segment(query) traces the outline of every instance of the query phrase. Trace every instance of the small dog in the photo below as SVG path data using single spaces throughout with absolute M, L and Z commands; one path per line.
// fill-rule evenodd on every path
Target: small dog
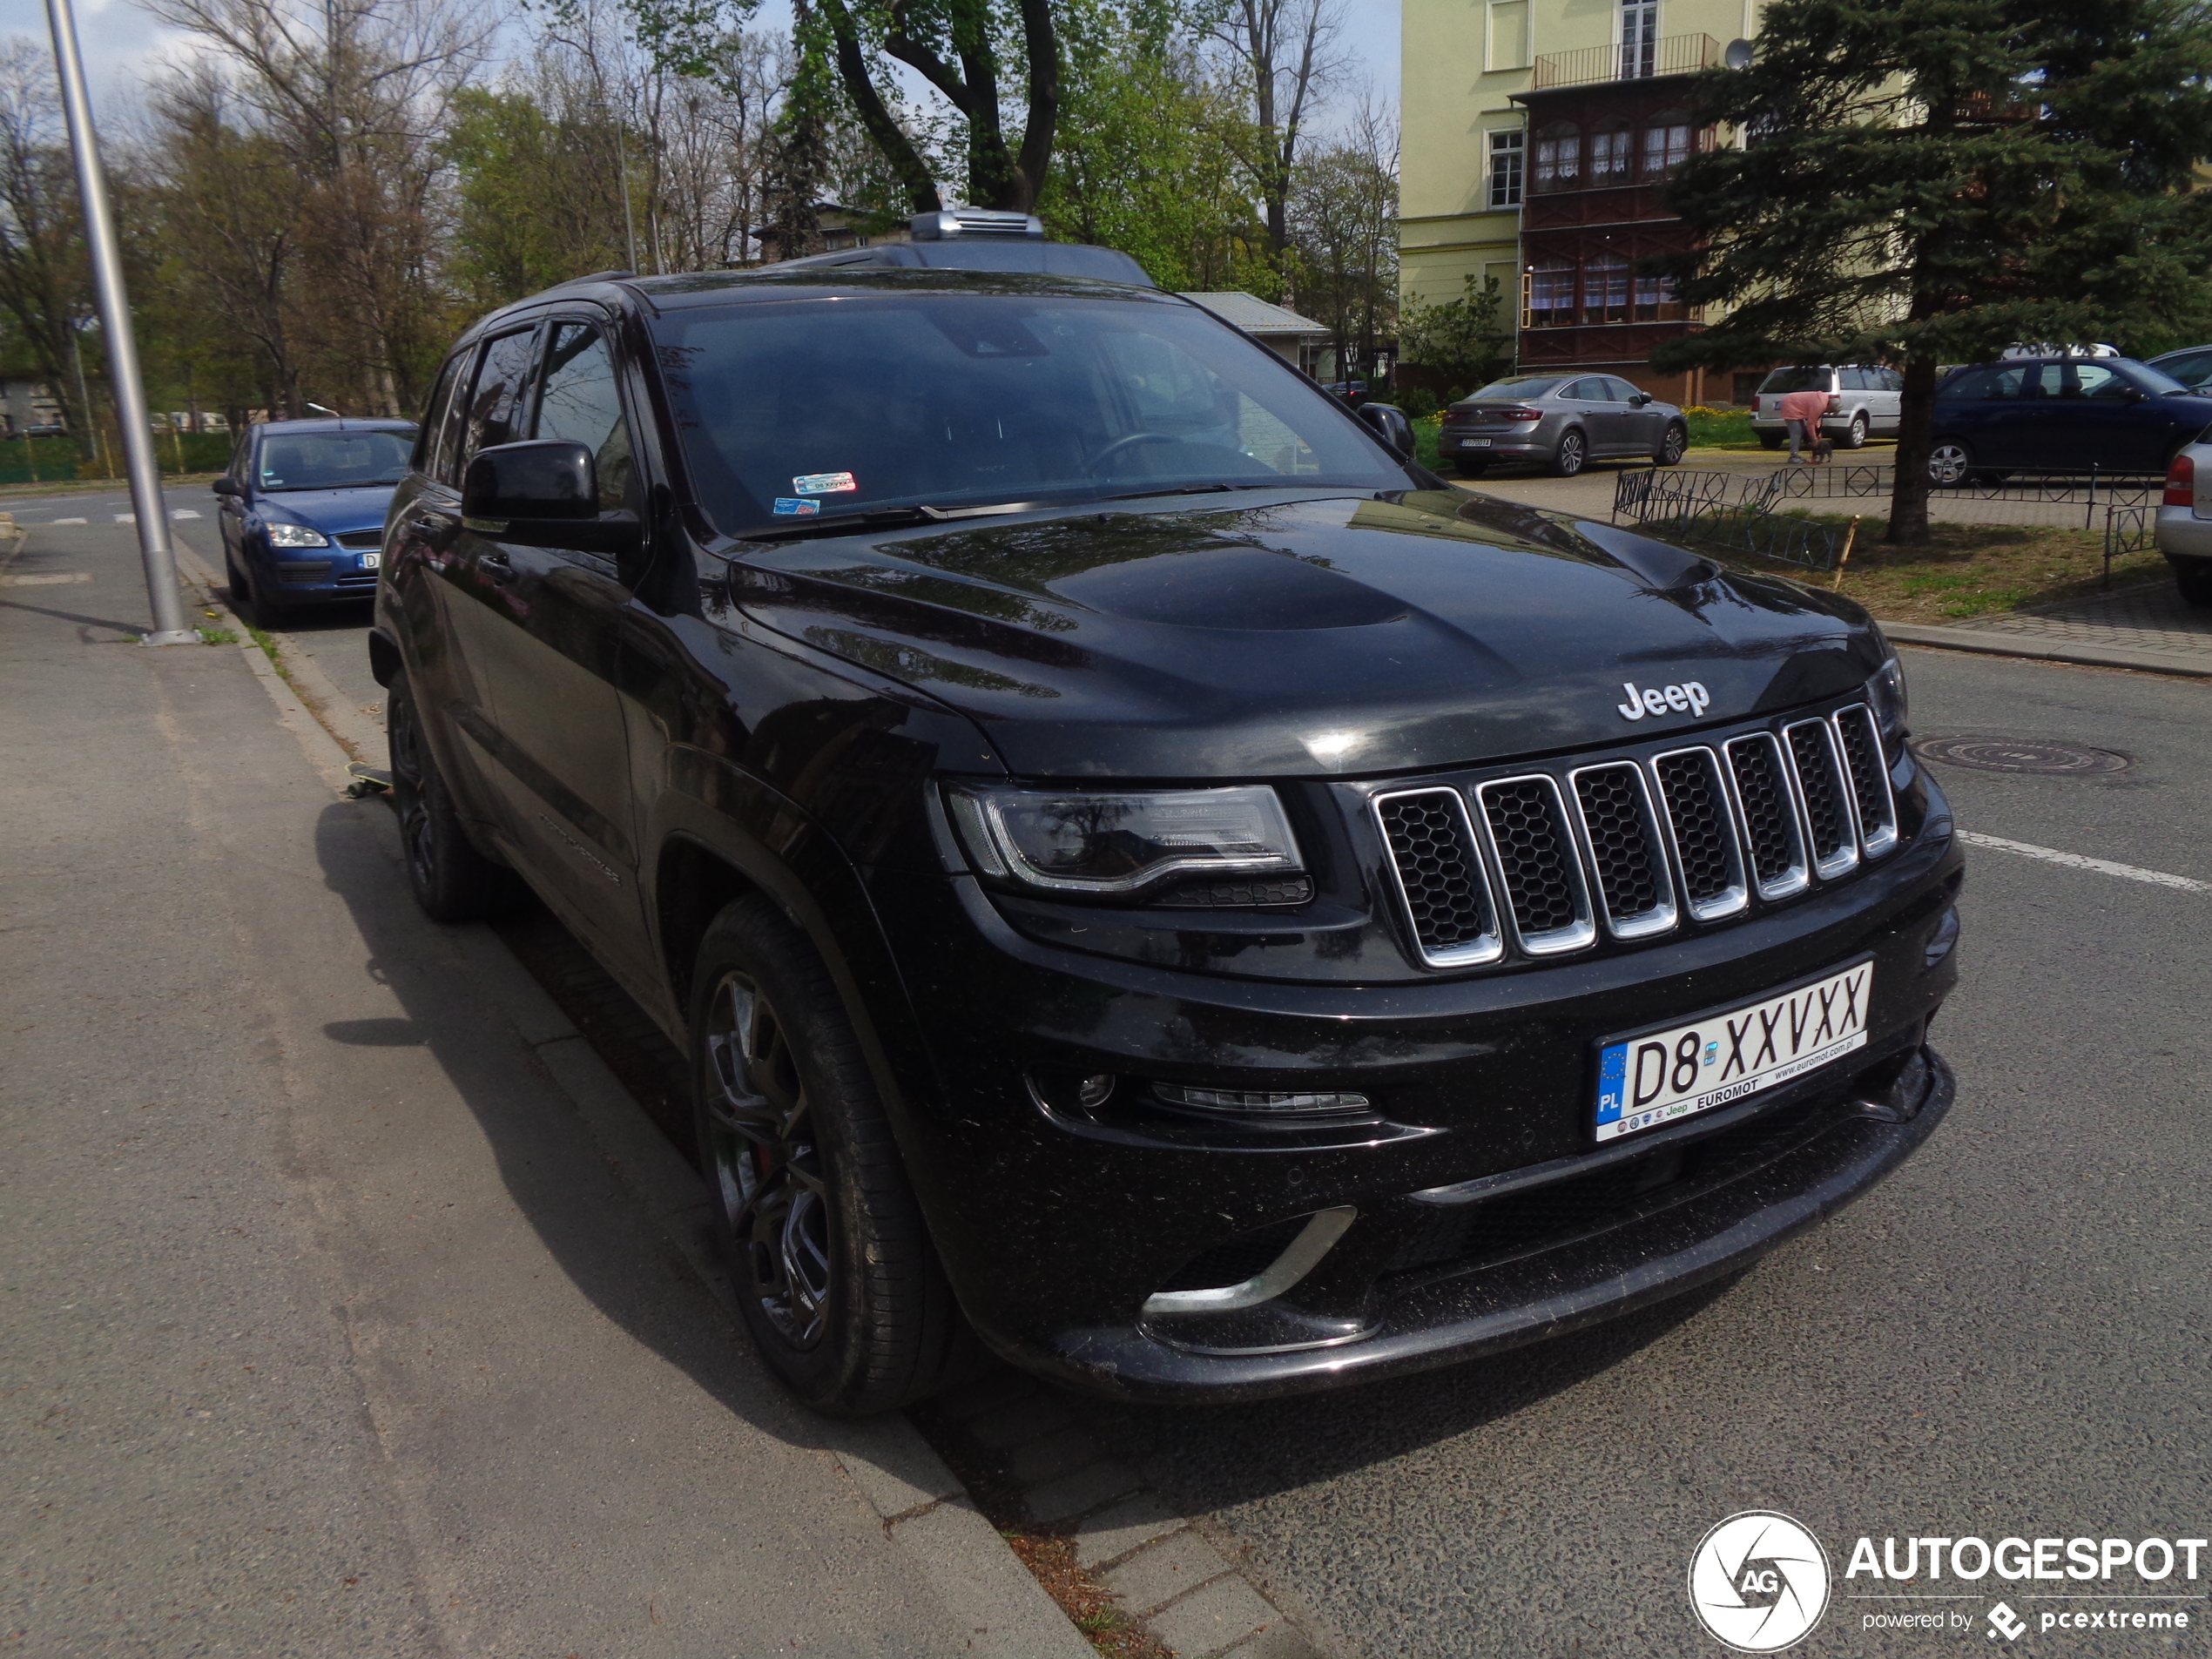
M 1811 461 L 1812 464 L 1823 464 L 1829 462 L 1834 451 L 1834 444 L 1832 440 L 1824 435 L 1817 438 L 1811 448 Z

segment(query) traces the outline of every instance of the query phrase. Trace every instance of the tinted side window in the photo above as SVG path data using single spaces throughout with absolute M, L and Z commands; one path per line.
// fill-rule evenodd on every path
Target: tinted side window
M 1614 377 L 1608 377 L 1607 382 L 1610 395 L 1614 401 L 1625 401 L 1639 395 L 1638 388 L 1629 383 Z
M 2078 395 L 2089 399 L 2110 401 L 2124 401 L 2134 389 L 2130 382 L 2122 375 L 2107 368 L 2092 362 L 2079 362 L 2068 365 L 2078 387 Z
M 457 461 L 462 465 L 480 449 L 512 442 L 524 435 L 516 420 L 529 384 L 536 334 L 533 328 L 495 338 L 486 346 L 466 408 Z
M 1880 389 L 1893 393 L 1902 393 L 1905 381 L 1901 374 L 1892 369 L 1884 368 L 1878 371 L 1880 381 Z
M 1860 392 L 1874 389 L 1871 383 L 1868 371 L 1855 368 L 1847 368 L 1838 371 L 1838 390 L 1848 392 Z
M 630 502 L 634 469 L 631 437 L 618 393 L 613 360 L 599 330 L 577 322 L 555 324 L 536 416 L 536 437 L 578 441 L 594 451 L 601 509 L 619 509 Z
M 437 388 L 426 408 L 414 462 L 417 470 L 435 480 L 448 481 L 451 473 L 456 432 L 475 351 L 473 347 L 449 359 L 440 376 Z

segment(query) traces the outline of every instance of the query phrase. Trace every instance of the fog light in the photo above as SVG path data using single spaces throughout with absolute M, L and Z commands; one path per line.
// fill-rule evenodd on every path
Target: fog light
M 1368 1096 L 1359 1093 L 1335 1091 L 1257 1091 L 1216 1089 L 1155 1082 L 1152 1089 L 1159 1099 L 1169 1105 L 1214 1112 L 1275 1115 L 1363 1114 L 1371 1110 Z
M 1085 1076 L 1079 1082 L 1077 1093 L 1080 1104 L 1087 1109 L 1101 1106 L 1112 1096 L 1116 1080 L 1111 1075 L 1100 1074 Z
M 1960 925 L 1958 911 L 1954 908 L 1946 911 L 1932 933 L 1924 948 L 1924 969 L 1932 969 L 1942 961 L 1953 949 L 1959 937 Z

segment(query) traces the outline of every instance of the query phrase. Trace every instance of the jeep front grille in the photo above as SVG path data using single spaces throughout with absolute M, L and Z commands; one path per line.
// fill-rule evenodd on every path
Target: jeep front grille
M 1748 911 L 1753 898 L 1775 903 L 1842 876 L 1901 844 L 1897 809 L 1872 711 L 1858 704 L 1823 718 L 1662 752 L 1457 785 L 1439 783 L 1372 798 L 1419 960 L 1435 968 L 1470 967 L 1501 960 L 1511 948 L 1531 958 L 1554 957 L 1593 947 L 1601 931 L 1622 942 L 1669 934 L 1688 921 L 1716 922 Z

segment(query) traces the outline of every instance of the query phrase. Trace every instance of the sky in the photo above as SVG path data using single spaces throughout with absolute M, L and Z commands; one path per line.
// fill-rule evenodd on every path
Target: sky
M 96 118 L 107 118 L 135 104 L 138 87 L 179 51 L 179 38 L 131 0 L 76 0 L 79 38 L 92 88 Z M 1356 61 L 1355 75 L 1365 75 L 1380 105 L 1394 108 L 1399 89 L 1399 0 L 1342 0 L 1345 11 L 1344 42 Z M 0 0 L 0 38 L 26 35 L 44 49 L 51 41 L 44 0 Z M 772 25 L 772 4 L 762 7 L 762 23 Z

